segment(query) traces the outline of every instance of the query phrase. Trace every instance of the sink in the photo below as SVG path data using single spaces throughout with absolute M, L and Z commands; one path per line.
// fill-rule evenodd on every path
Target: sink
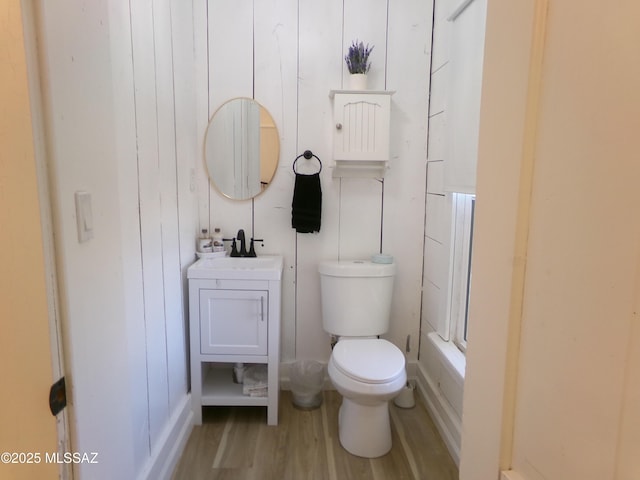
M 233 279 L 280 280 L 282 275 L 283 261 L 282 256 L 276 255 L 265 255 L 258 257 L 234 257 L 202 258 L 192 265 L 188 270 L 188 278 L 193 279 Z

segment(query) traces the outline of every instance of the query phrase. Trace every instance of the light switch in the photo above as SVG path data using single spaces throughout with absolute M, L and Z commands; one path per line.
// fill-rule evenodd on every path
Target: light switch
M 93 238 L 93 223 L 91 201 L 91 194 L 83 191 L 79 191 L 75 193 L 76 216 L 77 220 L 78 238 L 79 243 L 83 243 Z

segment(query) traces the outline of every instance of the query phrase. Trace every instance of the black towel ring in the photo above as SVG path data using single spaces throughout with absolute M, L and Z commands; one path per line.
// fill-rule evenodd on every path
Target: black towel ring
M 309 150 L 306 150 L 303 154 L 299 155 L 294 161 L 292 166 L 294 173 L 298 173 L 295 168 L 296 162 L 302 157 L 303 157 L 308 160 L 312 158 L 316 158 L 319 164 L 319 170 L 315 173 L 320 173 L 322 170 L 322 163 L 320 159 Z

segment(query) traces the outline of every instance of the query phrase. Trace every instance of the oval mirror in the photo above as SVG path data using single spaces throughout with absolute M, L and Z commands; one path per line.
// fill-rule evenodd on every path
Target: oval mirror
M 268 111 L 252 98 L 235 98 L 224 103 L 214 114 L 209 124 L 205 137 L 205 159 L 210 180 L 222 194 L 232 199 L 243 200 L 253 198 L 268 187 L 275 173 L 279 158 L 279 137 L 276 125 Z

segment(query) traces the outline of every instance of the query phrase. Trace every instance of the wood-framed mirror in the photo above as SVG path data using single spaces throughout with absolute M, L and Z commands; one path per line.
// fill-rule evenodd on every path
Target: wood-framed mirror
M 267 109 L 251 98 L 233 98 L 221 105 L 211 118 L 205 136 L 205 160 L 210 180 L 219 192 L 230 199 L 245 200 L 253 198 L 266 190 L 270 184 L 276 171 L 279 159 L 279 134 L 274 121 Z

